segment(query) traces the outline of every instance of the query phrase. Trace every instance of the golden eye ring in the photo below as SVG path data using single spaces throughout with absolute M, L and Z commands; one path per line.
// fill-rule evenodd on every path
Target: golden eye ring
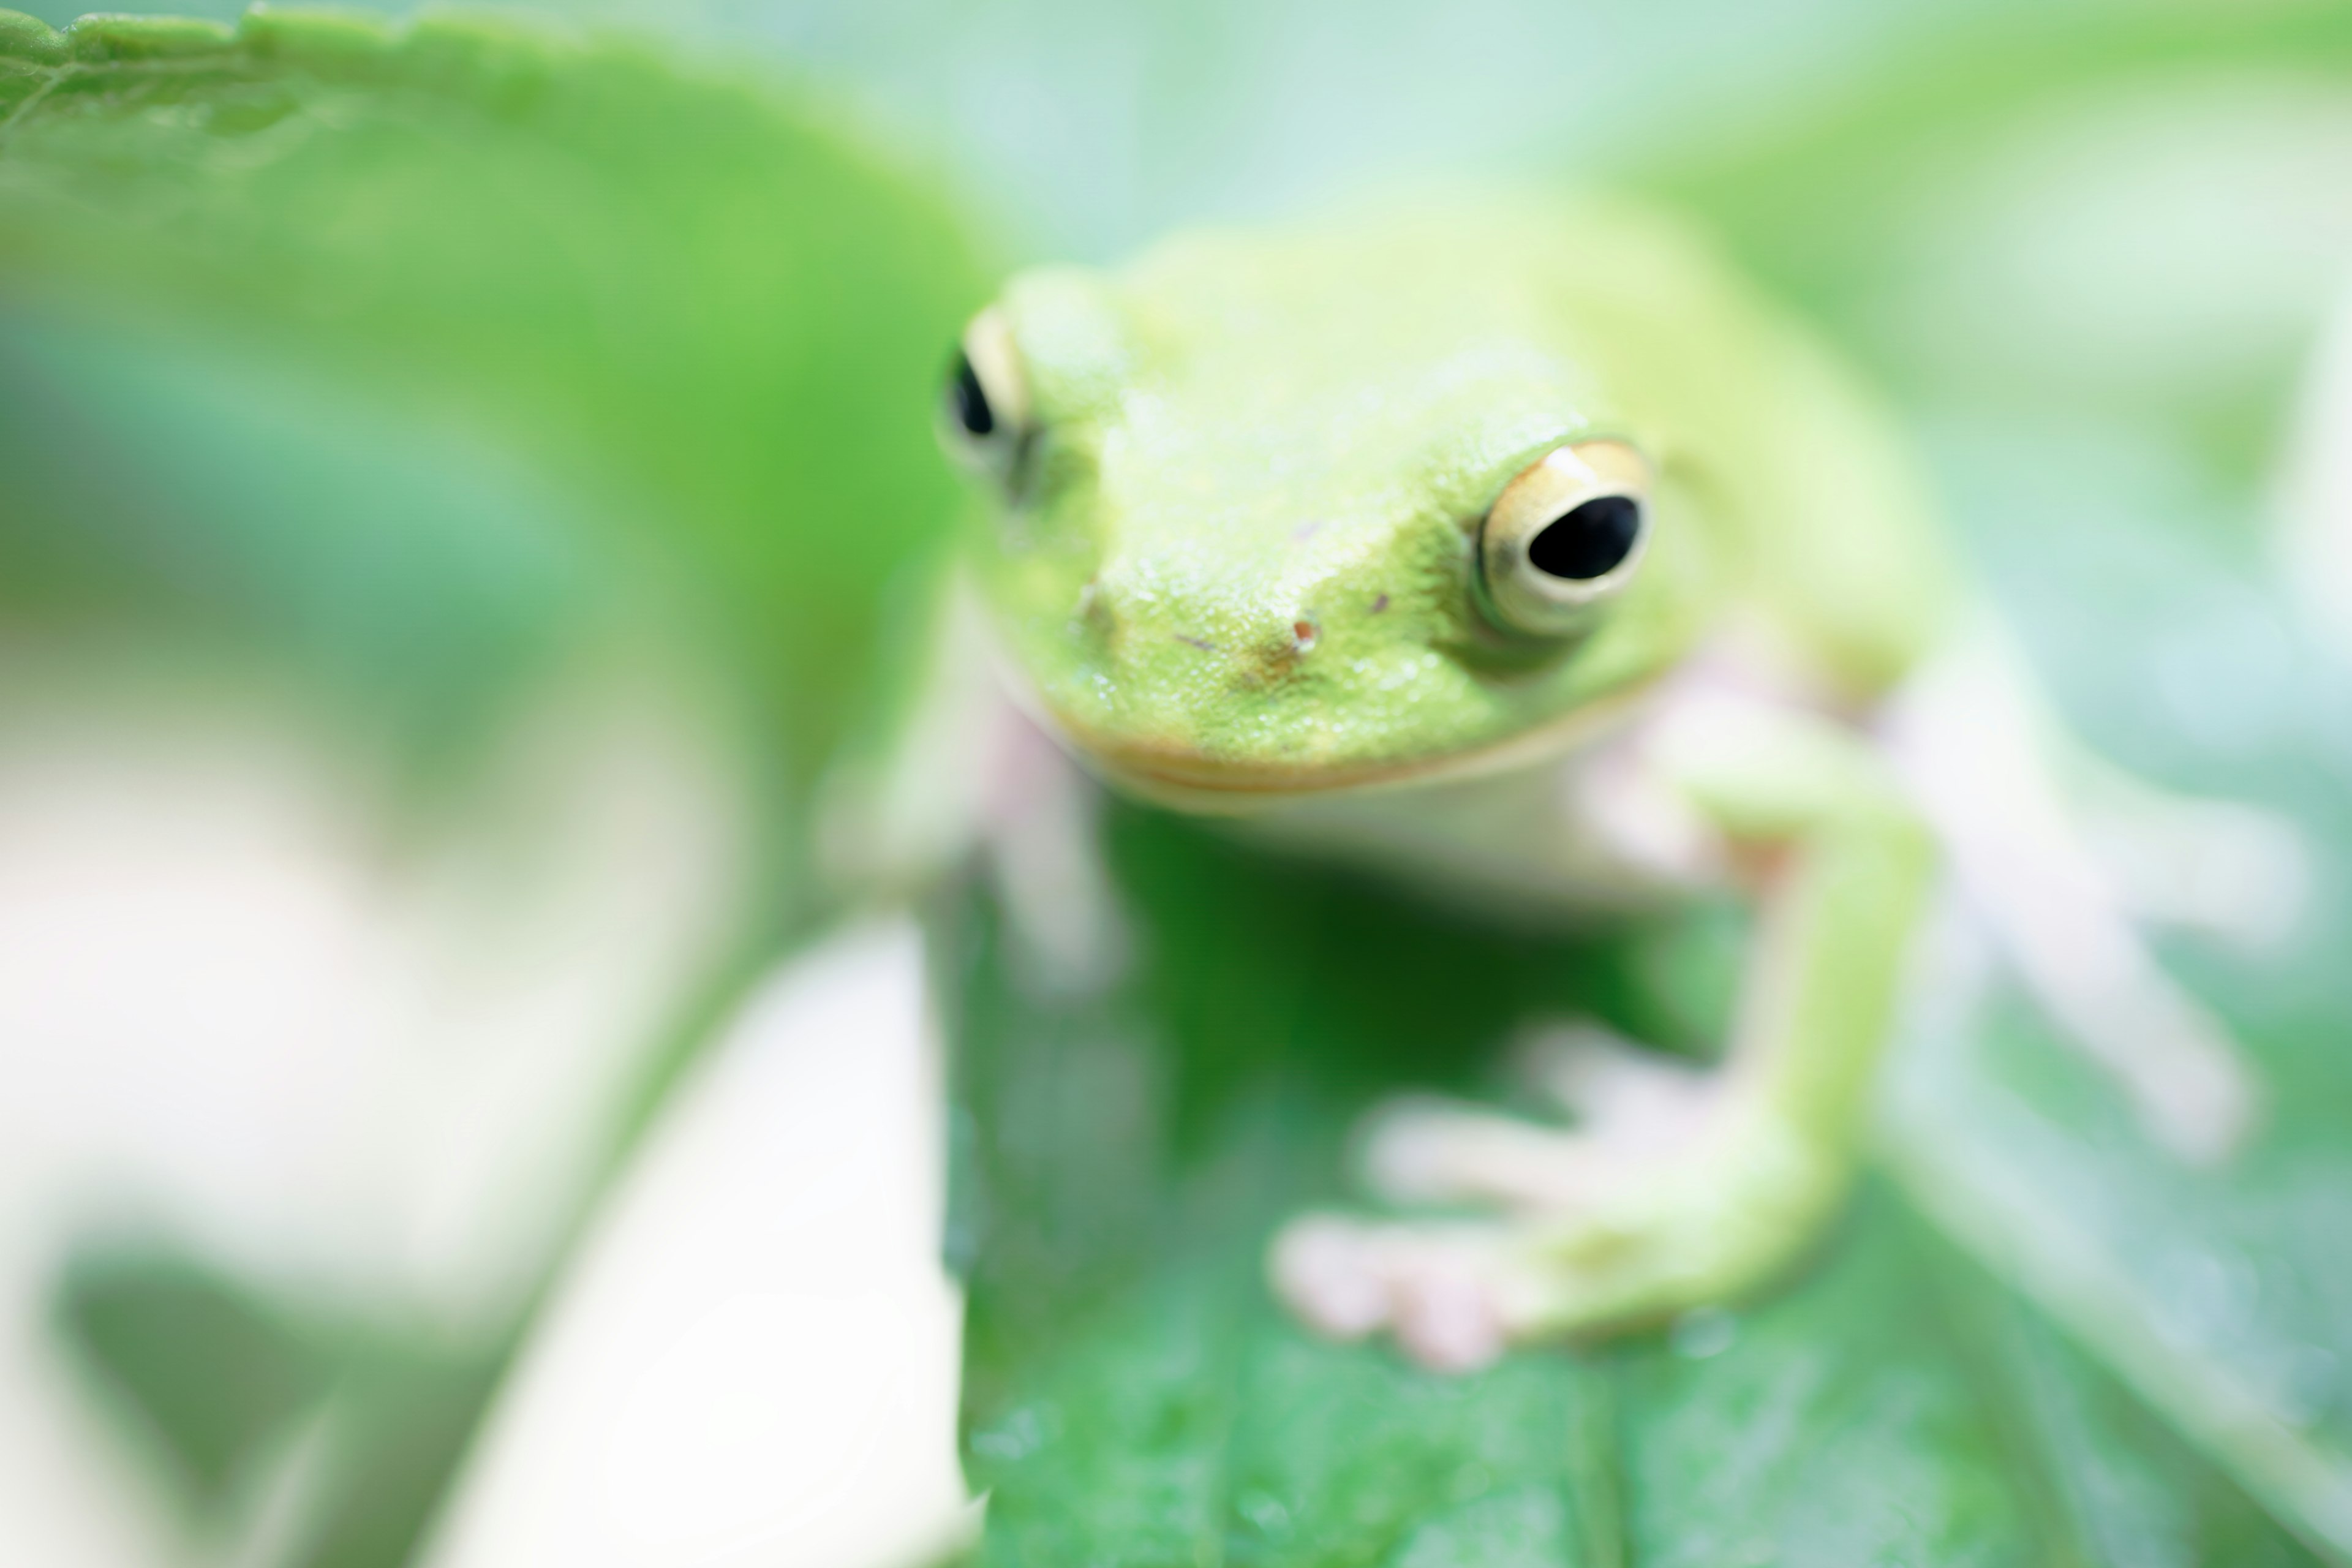
M 1479 527 L 1478 568 L 1483 598 L 1491 618 L 1506 630 L 1538 637 L 1570 636 L 1588 626 L 1596 610 L 1621 592 L 1638 569 L 1650 540 L 1651 468 L 1639 452 L 1622 440 L 1597 439 L 1564 444 L 1520 472 L 1506 486 Z

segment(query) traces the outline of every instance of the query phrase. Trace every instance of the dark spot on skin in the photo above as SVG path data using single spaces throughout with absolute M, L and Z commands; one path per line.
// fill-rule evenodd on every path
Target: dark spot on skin
M 1375 614 L 1382 613 L 1388 607 L 1391 601 L 1388 595 L 1382 593 L 1377 596 L 1370 607 L 1370 613 Z
M 1303 616 L 1294 622 L 1291 629 L 1296 651 L 1301 654 L 1310 651 L 1317 642 L 1319 634 L 1317 623 L 1310 617 Z
M 1217 651 L 1214 645 L 1203 639 L 1182 634 L 1174 634 L 1176 639 L 1203 651 L 1210 652 Z

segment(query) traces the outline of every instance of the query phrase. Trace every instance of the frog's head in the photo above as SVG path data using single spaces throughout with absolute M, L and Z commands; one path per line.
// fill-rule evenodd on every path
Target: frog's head
M 1472 237 L 1442 221 L 1405 232 L 1349 229 L 1278 237 L 1201 237 L 1167 245 L 1115 274 L 1052 268 L 1022 275 L 970 326 L 949 382 L 944 435 L 992 492 L 972 540 L 979 578 L 1006 647 L 1045 716 L 1106 773 L 1150 795 L 1201 806 L 1456 770 L 1512 754 L 1607 710 L 1685 652 L 1703 616 L 1705 553 L 1688 535 L 1685 495 L 1543 266 L 1502 264 L 1481 246 L 1557 243 L 1556 234 Z

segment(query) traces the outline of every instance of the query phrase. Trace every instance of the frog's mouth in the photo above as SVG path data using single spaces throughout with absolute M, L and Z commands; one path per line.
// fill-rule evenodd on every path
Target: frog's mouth
M 1395 763 L 1269 763 L 1215 757 L 1183 749 L 1122 742 L 1087 733 L 1057 714 L 1047 714 L 1048 730 L 1091 772 L 1121 791 L 1160 805 L 1199 814 L 1238 815 L 1286 799 L 1412 784 L 1450 770 L 1452 755 Z
M 1478 745 L 1407 760 L 1353 763 L 1286 763 L 1218 757 L 1186 748 L 1097 734 L 1039 701 L 1034 690 L 1022 686 L 1021 706 L 1086 767 L 1113 787 L 1158 805 L 1197 815 L 1243 816 L 1298 798 L 1457 781 L 1536 763 L 1573 750 L 1614 726 L 1650 689 L 1643 682 L 1543 723 Z

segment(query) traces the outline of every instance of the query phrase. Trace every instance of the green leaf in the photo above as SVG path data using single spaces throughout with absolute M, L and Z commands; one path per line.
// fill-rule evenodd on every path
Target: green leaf
M 791 84 L 681 63 L 649 45 L 458 13 L 397 29 L 339 13 L 254 11 L 236 25 L 91 17 L 62 32 L 0 14 L 0 612 L 15 626 L 141 640 L 179 662 L 226 651 L 356 707 L 408 749 L 462 742 L 543 663 L 599 637 L 698 696 L 714 687 L 761 805 L 751 890 L 646 1062 L 616 1139 L 623 1146 L 816 895 L 792 869 L 803 786 L 872 708 L 897 585 L 938 542 L 959 496 L 929 428 L 940 367 L 982 284 L 965 224 L 927 180 L 873 150 L 841 114 Z M 333 1359 L 326 1466 L 289 1560 L 349 1568 L 402 1562 L 428 1519 L 495 1383 L 511 1325 L 496 1324 L 490 1344 L 446 1348 L 363 1335 Z M 139 1280 L 79 1319 L 91 1354 L 211 1496 L 284 1415 L 260 1381 L 252 1413 L 221 1394 L 211 1339 Z
M 1799 306 L 1914 405 L 1962 398 L 2021 414 L 2154 419 L 2241 485 L 2260 480 L 2317 321 L 2334 297 L 2351 230 L 2334 198 L 2352 124 L 2352 21 L 2340 7 L 2293 5 L 2251 13 L 2139 6 L 1989 20 L 1901 50 L 1843 90 L 1818 93 L 1745 133 L 1630 157 L 1624 176 L 1699 216 L 1777 295 Z
M 200 1507 L 220 1506 L 264 1447 L 323 1398 L 332 1376 L 321 1346 L 251 1291 L 174 1252 L 146 1247 L 119 1247 L 76 1256 L 57 1286 L 56 1311 L 68 1339 L 150 1430 Z
M 0 463 L 7 500 L 0 513 L 0 614 L 14 629 L 89 655 L 142 654 L 184 675 L 193 666 L 321 698 L 332 728 L 425 772 L 468 754 L 519 689 L 579 637 L 594 607 L 616 597 L 609 563 L 593 551 L 577 500 L 489 443 L 411 419 L 331 377 L 268 362 L 216 340 L 0 304 Z
M 255 10 L 234 29 L 168 19 L 89 18 L 59 34 L 21 17 L 0 26 L 0 275 L 17 295 L 116 320 L 153 320 L 158 310 L 413 407 L 428 421 L 507 446 L 608 521 L 595 544 L 760 704 L 764 720 L 790 730 L 797 775 L 813 772 L 855 721 L 878 652 L 892 575 L 938 538 L 956 498 L 928 425 L 939 367 L 981 284 L 964 229 L 936 193 L 865 149 L 824 107 L 766 82 L 682 68 L 635 42 L 571 37 L 484 15 L 436 14 L 399 33 L 344 14 Z
M 1725 953 L 1711 915 L 1601 942 L 1541 940 L 1445 916 L 1343 875 L 1263 859 L 1164 815 L 1118 808 L 1109 841 L 1145 957 L 1136 975 L 1085 999 L 1024 991 L 1005 952 L 1020 938 L 978 887 L 938 929 L 949 972 L 966 975 L 958 1037 L 958 1240 L 968 1259 L 967 1456 L 973 1484 L 991 1491 L 982 1563 L 1491 1568 L 1495 1565 L 1994 1564 L 2109 1561 L 2306 1563 L 2311 1558 L 2228 1477 L 1928 1226 L 1890 1185 L 1876 1184 L 1796 1282 L 1752 1309 L 1593 1350 L 1523 1352 L 1469 1379 L 1421 1373 L 1383 1345 L 1333 1346 L 1308 1337 L 1274 1306 L 1259 1272 L 1265 1238 L 1281 1218 L 1338 1197 L 1345 1131 L 1378 1095 L 1412 1087 L 1502 1093 L 1496 1057 L 1524 1018 L 1585 1010 L 1636 1026 L 1676 1015 L 1650 987 L 1689 988 L 1701 952 Z
M 208 1536 L 251 1525 L 254 1501 L 295 1475 L 292 1511 L 268 1559 L 287 1568 L 394 1568 L 410 1560 L 494 1384 L 499 1358 L 494 1347 L 400 1328 L 258 1289 L 168 1244 L 115 1242 L 78 1250 L 59 1280 L 53 1307 L 65 1340 L 172 1474 Z M 307 1455 L 297 1432 L 308 1425 Z

